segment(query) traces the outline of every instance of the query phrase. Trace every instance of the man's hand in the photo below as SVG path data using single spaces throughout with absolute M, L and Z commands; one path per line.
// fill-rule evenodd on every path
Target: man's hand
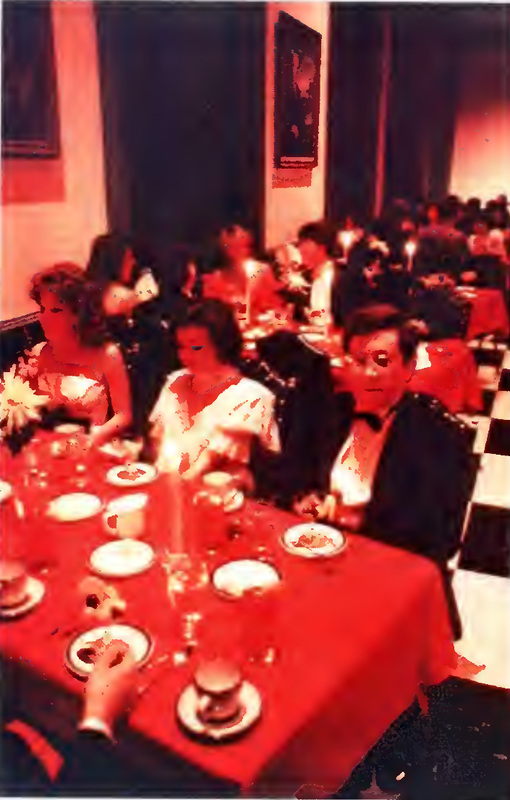
M 82 719 L 82 726 L 87 728 L 87 721 L 101 721 L 111 732 L 116 719 L 130 711 L 135 697 L 135 679 L 137 672 L 136 662 L 126 643 L 115 638 L 105 648 L 96 661 L 85 688 L 85 700 Z

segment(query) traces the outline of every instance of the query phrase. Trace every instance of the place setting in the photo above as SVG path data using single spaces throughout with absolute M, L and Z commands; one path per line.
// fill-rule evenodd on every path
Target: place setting
M 0 565 L 0 620 L 14 620 L 23 616 L 37 607 L 43 599 L 45 594 L 45 585 L 40 579 L 28 574 L 26 567 L 21 561 L 11 560 L 1 560 Z
M 228 742 L 249 731 L 259 719 L 262 713 L 262 697 L 255 685 L 245 679 L 237 665 L 222 658 L 215 658 L 201 662 L 195 670 L 192 682 L 187 685 L 178 698 L 176 705 L 176 717 L 184 732 L 206 742 L 213 743 Z

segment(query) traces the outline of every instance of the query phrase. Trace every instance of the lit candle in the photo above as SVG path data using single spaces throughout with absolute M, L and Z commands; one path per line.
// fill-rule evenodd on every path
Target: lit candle
M 256 265 L 255 261 L 251 260 L 247 260 L 244 264 L 246 279 L 246 324 L 249 325 L 251 321 L 252 282 L 252 278 L 254 274 L 256 269 Z
M 413 259 L 416 252 L 417 246 L 416 242 L 413 240 L 408 240 L 404 246 L 404 250 L 408 258 L 408 262 L 407 267 L 409 272 L 411 272 L 413 265 Z
M 162 450 L 162 457 L 160 461 L 163 470 L 167 476 L 168 496 L 171 550 L 174 553 L 180 554 L 185 552 L 183 534 L 183 494 L 182 479 L 179 472 L 180 456 L 177 446 L 173 441 L 168 439 L 163 443 Z
M 354 242 L 355 235 L 352 230 L 342 230 L 339 235 L 340 240 L 343 250 L 345 256 L 347 256 L 351 247 Z

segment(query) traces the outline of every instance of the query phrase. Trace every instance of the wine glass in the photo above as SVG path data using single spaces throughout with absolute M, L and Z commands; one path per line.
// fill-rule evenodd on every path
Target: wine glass
M 184 654 L 189 657 L 198 644 L 197 637 L 197 627 L 202 618 L 202 614 L 199 609 L 201 592 L 209 582 L 209 575 L 205 563 L 184 553 L 175 553 L 165 550 L 162 557 L 162 565 L 167 577 L 167 593 L 173 607 L 180 613 L 181 621 L 181 634 L 184 646 Z

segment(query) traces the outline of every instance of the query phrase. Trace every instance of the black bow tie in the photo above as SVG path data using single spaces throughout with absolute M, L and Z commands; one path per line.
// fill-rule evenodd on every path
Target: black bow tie
M 353 416 L 354 419 L 361 419 L 365 420 L 368 425 L 376 432 L 380 431 L 382 428 L 384 420 L 380 417 L 375 414 L 366 412 L 355 412 Z

